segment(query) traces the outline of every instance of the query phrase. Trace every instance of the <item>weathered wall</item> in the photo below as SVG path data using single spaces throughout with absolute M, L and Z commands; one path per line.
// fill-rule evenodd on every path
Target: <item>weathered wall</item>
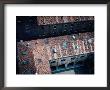
M 37 16 L 37 19 L 38 25 L 43 25 L 52 24 L 63 23 L 72 22 L 83 21 L 90 20 L 94 20 L 94 16 Z
M 33 55 L 33 59 L 30 60 L 33 60 L 35 62 L 35 66 L 38 74 L 47 74 L 51 73 L 50 65 L 49 64 L 49 60 L 61 58 L 65 56 L 65 57 L 70 56 L 77 55 L 79 54 L 93 52 L 94 50 L 94 33 L 92 32 L 88 32 L 86 33 L 82 33 L 70 35 L 56 37 L 44 39 L 40 39 L 34 40 L 29 41 L 21 42 L 21 44 L 26 43 L 24 44 L 28 44 L 28 46 L 32 51 Z M 56 53 L 52 53 L 52 49 L 54 48 L 56 49 Z M 17 52 L 22 52 L 22 50 L 21 50 Z M 22 55 L 18 54 L 19 55 L 22 57 Z M 28 55 L 30 55 L 29 53 Z M 22 58 L 21 59 L 22 61 Z
M 17 58 L 16 63 L 17 61 L 18 69 L 17 74 L 35 74 L 36 73 L 36 69 L 35 65 L 33 52 L 32 49 L 30 49 L 27 45 L 27 43 L 22 43 L 18 42 L 17 45 Z

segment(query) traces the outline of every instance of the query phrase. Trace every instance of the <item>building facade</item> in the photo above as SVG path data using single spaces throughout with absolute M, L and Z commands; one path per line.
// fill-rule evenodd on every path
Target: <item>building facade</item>
M 91 27 L 91 23 L 88 24 L 88 26 L 86 26 L 85 22 L 84 22 L 83 26 L 81 23 L 83 23 L 83 21 L 91 21 L 95 20 L 93 16 L 38 16 L 38 17 L 34 17 L 34 20 L 30 20 L 29 23 L 30 24 L 26 23 L 26 26 L 23 22 L 22 26 L 23 28 L 23 24 L 26 28 L 26 30 L 22 28 L 24 31 L 23 33 L 27 33 L 23 35 L 29 35 L 29 40 L 25 39 L 23 40 L 17 41 L 17 64 L 18 70 L 17 74 L 50 74 L 55 73 L 62 70 L 57 68 L 64 66 L 63 71 L 67 70 L 69 65 L 76 62 L 71 60 L 75 57 L 74 56 L 76 57 L 80 55 L 85 55 L 89 53 L 94 53 L 94 32 Z M 74 28 L 71 30 L 75 31 L 76 30 L 79 32 L 74 32 L 72 33 L 68 35 L 69 34 L 60 35 L 60 33 L 65 32 L 65 33 L 69 32 L 71 28 Z M 18 33 L 17 32 L 18 37 L 23 38 L 23 36 L 19 36 L 22 34 L 22 31 L 17 31 Z M 46 34 L 50 35 L 52 37 L 46 37 Z M 39 38 L 40 34 L 41 36 L 46 38 Z M 79 22 L 79 23 L 75 24 L 72 22 Z M 36 39 L 34 38 L 33 40 L 33 35 L 35 35 Z M 35 18 L 37 23 L 34 23 Z M 72 23 L 74 25 L 72 26 L 70 24 Z M 39 29 L 39 33 L 35 33 L 38 31 Z M 53 25 L 52 28 L 51 30 L 51 25 Z M 32 21 L 34 24 L 34 25 L 31 23 Z M 31 28 L 33 25 L 34 29 L 32 28 Z M 69 24 L 64 24 L 67 23 L 68 23 L 69 21 Z M 37 24 L 36 26 L 35 28 L 35 24 Z M 29 26 L 30 28 L 28 29 Z M 16 29 L 18 30 L 19 28 Z M 25 22 L 27 22 L 26 20 Z M 90 32 L 89 30 L 90 28 Z M 60 29 L 57 29 L 58 28 Z M 62 30 L 64 31 L 61 31 Z M 83 31 L 85 32 L 82 32 Z M 58 36 L 55 36 L 56 35 Z

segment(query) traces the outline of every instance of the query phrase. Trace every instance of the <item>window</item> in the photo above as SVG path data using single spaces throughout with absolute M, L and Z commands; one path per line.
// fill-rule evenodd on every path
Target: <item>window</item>
M 62 46 L 65 50 L 67 47 L 67 43 L 68 42 L 64 41 Z

